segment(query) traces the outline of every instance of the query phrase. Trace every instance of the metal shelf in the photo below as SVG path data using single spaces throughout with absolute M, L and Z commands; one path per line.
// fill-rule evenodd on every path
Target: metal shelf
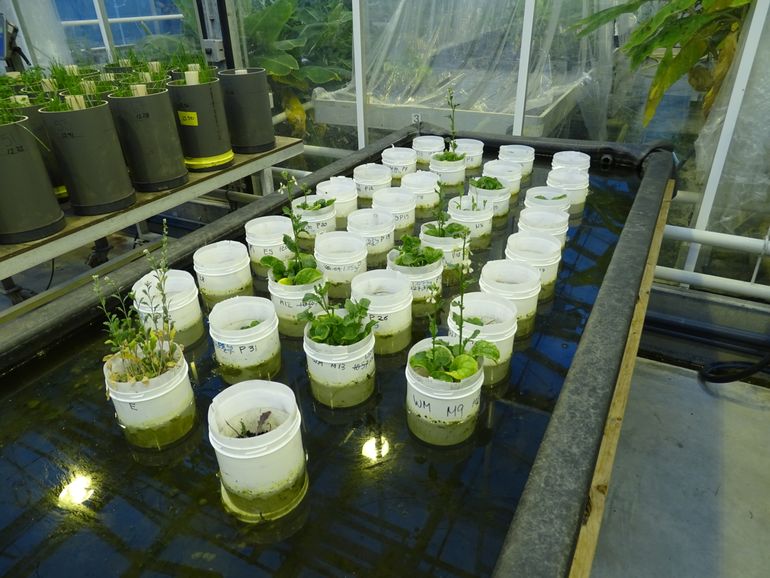
M 303 143 L 299 139 L 277 136 L 275 147 L 268 152 L 253 154 L 236 154 L 232 165 L 224 170 L 200 173 L 190 173 L 190 181 L 182 187 L 156 193 L 137 193 L 137 203 L 131 207 L 109 214 L 93 216 L 66 216 L 66 226 L 62 231 L 40 240 L 12 245 L 0 245 L 0 279 L 6 278 L 69 252 L 122 229 L 201 196 L 234 181 L 269 168 L 278 163 L 303 153 Z

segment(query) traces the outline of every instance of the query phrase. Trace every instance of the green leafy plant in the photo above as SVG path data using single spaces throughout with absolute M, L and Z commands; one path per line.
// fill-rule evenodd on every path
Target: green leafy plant
M 295 213 L 292 208 L 293 193 L 298 185 L 295 177 L 289 176 L 288 172 L 283 171 L 284 182 L 279 189 L 279 193 L 286 194 L 289 198 L 289 204 L 283 207 L 283 212 L 291 221 L 293 235 L 283 235 L 283 242 L 293 254 L 292 258 L 286 263 L 273 256 L 265 256 L 260 259 L 260 264 L 270 269 L 277 283 L 287 285 L 305 285 L 314 283 L 322 278 L 323 274 L 317 268 L 317 264 L 313 255 L 302 252 L 297 243 L 297 239 L 301 232 L 307 233 L 307 223 L 301 219 L 301 215 Z M 302 188 L 306 196 L 306 188 Z
M 450 150 L 438 154 L 433 157 L 435 159 L 441 161 L 453 162 L 462 160 L 465 158 L 465 154 L 456 152 L 457 147 L 456 138 L 456 125 L 455 121 L 456 111 L 459 105 L 454 100 L 454 91 L 452 87 L 447 88 L 447 97 L 446 102 L 450 109 L 450 113 L 448 117 L 450 120 L 450 137 L 449 144 Z
M 226 421 L 225 422 L 235 433 L 235 437 L 240 439 L 256 437 L 269 432 L 272 430 L 272 424 L 268 421 L 273 412 L 269 410 L 266 410 L 261 414 L 257 424 L 256 431 L 250 431 L 241 418 L 240 423 L 240 427 L 236 428 Z
M 661 8 L 650 18 L 635 29 L 621 50 L 629 57 L 632 70 L 638 69 L 656 50 L 663 49 L 664 55 L 658 66 L 647 96 L 643 121 L 646 126 L 653 117 L 666 90 L 687 73 L 691 85 L 698 90 L 706 90 L 702 110 L 708 115 L 737 51 L 739 37 L 751 0 L 673 0 L 661 4 Z M 651 0 L 630 0 L 620 5 L 600 11 L 576 23 L 573 27 L 578 30 L 578 35 L 585 36 L 601 26 L 611 23 L 621 14 L 634 12 Z M 710 60 L 716 64 L 712 67 L 704 65 L 704 59 Z
M 495 177 L 483 176 L 477 179 L 471 179 L 470 182 L 471 185 L 477 188 L 487 190 L 500 190 L 504 188 L 504 185 Z
M 437 237 L 446 238 L 450 237 L 455 238 L 463 238 L 469 234 L 469 229 L 460 223 L 448 223 L 449 216 L 447 212 L 443 210 L 444 204 L 444 194 L 439 186 L 435 189 L 439 196 L 439 201 L 434 216 L 436 223 L 429 223 L 424 226 L 423 231 L 426 235 Z
M 305 211 L 314 211 L 319 210 L 325 208 L 334 204 L 335 199 L 331 198 L 320 198 L 311 203 L 310 203 L 305 199 L 303 202 L 297 205 L 297 208 L 301 209 Z
M 244 330 L 252 328 L 258 326 L 260 323 L 260 321 L 255 319 L 256 320 L 253 320 L 247 324 L 241 326 L 239 330 Z
M 443 253 L 441 250 L 426 246 L 422 246 L 420 238 L 409 235 L 404 235 L 401 240 L 401 245 L 396 248 L 399 254 L 395 260 L 395 264 L 400 266 L 417 267 L 425 266 L 436 262 L 442 259 Z
M 535 195 L 534 198 L 542 200 L 562 200 L 567 198 L 569 196 L 565 193 L 563 194 L 562 194 L 550 197 L 546 197 L 545 195 Z
M 300 314 L 298 318 L 309 323 L 308 337 L 314 342 L 337 346 L 351 345 L 360 341 L 369 335 L 377 321 L 368 319 L 369 300 L 364 298 L 356 302 L 350 299 L 346 299 L 344 305 L 344 315 L 339 315 L 333 306 L 328 305 L 328 285 L 315 285 L 313 293 L 309 293 L 304 296 L 304 301 L 311 306 Z M 318 304 L 323 312 L 317 315 L 311 311 L 312 304 Z

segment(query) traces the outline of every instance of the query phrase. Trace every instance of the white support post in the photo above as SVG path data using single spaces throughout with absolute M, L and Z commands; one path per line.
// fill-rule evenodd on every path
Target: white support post
M 743 47 L 739 54 L 738 68 L 719 138 L 712 165 L 707 181 L 702 201 L 699 209 L 694 228 L 698 230 L 706 229 L 723 172 L 728 151 L 733 137 L 738 116 L 742 106 L 744 96 L 770 5 L 770 0 L 758 0 L 752 4 L 747 20 L 750 25 L 745 33 L 745 39 Z M 701 244 L 691 244 L 684 266 L 685 271 L 694 271 L 701 248 Z
M 524 13 L 522 29 L 522 38 L 520 48 L 520 54 L 514 112 L 512 136 L 520 136 L 523 134 L 526 106 L 526 100 L 532 39 L 534 23 L 535 8 L 536 0 L 525 0 L 524 7 Z
M 115 54 L 115 47 L 111 29 L 103 0 L 92 0 L 98 21 L 103 43 L 104 43 L 107 56 L 107 62 L 113 62 Z
M 352 4 L 353 22 L 353 65 L 355 89 L 356 101 L 356 119 L 358 142 L 359 149 L 365 148 L 366 144 L 365 101 L 366 92 L 365 75 L 363 60 L 362 17 L 361 0 L 353 0 Z

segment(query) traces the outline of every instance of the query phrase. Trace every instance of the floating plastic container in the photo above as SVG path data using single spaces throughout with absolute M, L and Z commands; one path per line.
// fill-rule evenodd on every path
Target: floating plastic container
M 559 211 L 564 211 L 569 212 L 570 206 L 570 202 L 568 193 L 560 189 L 546 186 L 532 187 L 527 190 L 524 204 L 526 208 L 531 208 L 540 210 Z
M 509 372 L 514 340 L 517 330 L 517 309 L 513 302 L 497 295 L 481 292 L 472 292 L 464 295 L 464 338 L 477 330 L 481 331 L 470 343 L 480 340 L 485 340 L 495 345 L 500 353 L 499 359 L 495 361 L 485 358 L 483 362 L 484 374 L 484 385 L 488 386 L 498 383 L 506 378 Z M 460 313 L 456 298 L 451 301 L 450 312 L 447 321 L 450 337 L 458 338 L 459 328 L 453 318 L 452 313 Z M 484 322 L 481 326 L 467 322 L 471 318 L 476 318 Z
M 314 342 L 308 336 L 308 330 L 306 330 L 303 343 L 303 348 L 307 357 L 307 368 L 311 391 L 317 401 L 333 409 L 346 408 L 357 406 L 369 399 L 375 390 L 375 364 L 374 353 L 375 339 L 372 332 L 357 343 L 345 346 L 336 346 Z M 335 313 L 345 317 L 345 309 L 337 309 Z
M 429 166 L 430 171 L 438 175 L 440 185 L 451 186 L 455 186 L 464 184 L 466 167 L 464 158 L 456 161 L 443 161 L 436 158 L 437 154 L 431 157 Z
M 267 268 L 259 263 L 263 256 L 273 256 L 285 262 L 292 258 L 293 254 L 284 243 L 283 235 L 293 236 L 291 221 L 287 216 L 263 216 L 248 221 L 245 225 L 245 235 L 252 267 L 255 274 L 263 278 L 267 277 Z
M 496 178 L 509 189 L 511 197 L 517 196 L 520 190 L 520 185 L 522 177 L 522 169 L 520 164 L 515 162 L 499 160 L 493 160 L 485 163 L 482 172 L 482 176 L 487 176 Z
M 439 203 L 440 197 L 437 191 L 439 178 L 437 174 L 426 171 L 417 171 L 417 172 L 405 175 L 402 179 L 401 184 L 402 189 L 411 191 L 415 194 L 416 210 L 416 215 L 423 217 L 430 213 Z
M 412 142 L 412 147 L 416 152 L 418 163 L 429 164 L 433 155 L 433 154 L 443 152 L 445 149 L 445 142 L 442 136 L 426 135 L 415 137 Z
M 568 194 L 570 202 L 570 215 L 582 214 L 589 189 L 589 178 L 588 174 L 574 169 L 558 168 L 560 169 L 553 169 L 548 173 L 546 184 L 550 187 L 558 188 Z
M 278 329 L 278 321 L 274 306 L 269 299 L 258 297 L 235 297 L 216 304 L 209 316 L 209 331 L 214 347 L 214 356 L 218 363 L 220 373 L 226 382 L 232 384 L 251 379 L 269 379 L 277 375 L 281 367 L 281 350 Z
M 398 238 L 405 233 L 411 234 L 414 228 L 415 220 L 416 201 L 414 193 L 400 187 L 390 187 L 375 192 L 372 201 L 372 209 L 385 211 L 393 215 L 395 222 L 395 237 Z
M 553 298 L 559 263 L 561 259 L 561 244 L 559 240 L 550 235 L 539 233 L 519 232 L 509 236 L 505 252 L 507 258 L 516 261 L 523 261 L 531 265 L 540 271 L 541 279 L 541 290 L 539 296 L 539 302 L 547 301 Z
M 525 177 L 532 173 L 535 155 L 535 148 L 524 145 L 502 145 L 499 149 L 498 159 L 515 162 L 520 164 L 522 169 L 522 176 Z
M 352 299 L 359 301 L 364 298 L 370 301 L 368 313 L 370 319 L 378 321 L 373 330 L 375 338 L 375 354 L 392 354 L 403 350 L 411 344 L 412 306 L 413 298 L 409 279 L 394 269 L 370 271 L 360 274 L 352 281 L 351 288 Z
M 235 296 L 252 296 L 254 292 L 250 268 L 250 259 L 247 247 L 238 241 L 226 240 L 204 246 L 195 251 L 193 258 L 194 268 L 202 297 L 209 312 L 216 303 Z
M 494 218 L 503 217 L 507 217 L 510 209 L 511 197 L 511 193 L 509 188 L 504 182 L 500 181 L 503 186 L 501 189 L 487 189 L 479 188 L 469 183 L 469 196 L 476 199 L 477 204 L 484 206 L 492 207 Z
M 348 231 L 360 235 L 366 242 L 368 255 L 367 260 L 367 268 L 375 268 L 386 264 L 387 253 L 394 247 L 395 220 L 392 214 L 382 210 L 374 209 L 360 209 L 348 215 Z
M 391 186 L 392 180 L 392 174 L 390 168 L 380 164 L 370 163 L 356 167 L 353 172 L 353 179 L 357 188 L 358 198 L 370 201 L 375 191 Z
M 438 223 L 435 221 L 430 221 L 421 226 L 419 237 L 423 245 L 442 250 L 443 256 L 444 269 L 442 274 L 443 284 L 449 286 L 456 285 L 459 281 L 459 269 L 464 259 L 467 259 L 470 247 L 469 243 L 464 255 L 463 248 L 463 238 L 447 237 L 438 237 L 426 234 L 424 229 L 429 225 Z
M 407 425 L 412 434 L 425 443 L 438 446 L 450 446 L 457 445 L 469 439 L 475 431 L 480 408 L 481 392 L 484 380 L 483 366 L 472 376 L 455 383 L 451 383 L 419 375 L 407 362 L 405 371 L 407 384 L 406 391 L 406 403 Z M 428 338 L 420 341 L 411 348 L 408 354 L 408 359 L 418 352 L 430 349 L 433 340 Z
M 110 357 L 104 364 L 104 374 L 108 397 L 112 400 L 119 423 L 128 442 L 137 447 L 160 450 L 183 438 L 193 427 L 195 419 L 195 401 L 188 374 L 188 367 L 180 348 L 177 352 L 176 365 L 161 375 L 150 379 L 146 382 L 139 381 L 127 382 L 116 381 L 110 377 L 123 371 L 123 360 L 118 355 Z
M 222 500 L 226 510 L 244 522 L 261 523 L 281 518 L 296 508 L 302 501 L 308 489 L 305 452 L 300 433 L 301 418 L 294 394 L 290 388 L 280 383 L 252 379 L 230 386 L 214 397 L 208 411 L 209 439 L 214 449 L 219 467 Z M 242 426 L 255 434 L 259 428 L 270 430 L 253 437 L 236 437 Z
M 465 154 L 465 163 L 466 169 L 475 169 L 481 167 L 484 148 L 484 142 L 474 139 L 469 139 L 461 138 L 455 140 L 457 147 L 455 152 Z
M 530 335 L 534 330 L 536 313 L 541 284 L 539 271 L 529 264 L 519 261 L 512 261 L 506 259 L 489 261 L 482 268 L 479 281 L 479 288 L 483 293 L 502 297 L 516 306 L 517 314 L 517 336 L 522 337 Z
M 470 231 L 471 248 L 482 248 L 488 246 L 491 240 L 492 228 L 492 223 L 494 215 L 493 207 L 491 203 L 484 204 L 483 202 L 479 202 L 469 195 L 451 198 L 448 202 L 448 213 L 454 222 L 457 222 L 467 227 Z M 506 204 L 510 198 L 506 197 Z
M 386 148 L 382 152 L 382 164 L 391 169 L 391 175 L 393 179 L 400 179 L 405 175 L 416 171 L 417 155 L 416 151 L 411 148 L 399 147 Z
M 336 201 L 332 204 L 322 208 L 314 210 L 303 209 L 300 205 L 306 203 L 311 206 L 315 202 L 324 198 L 319 195 L 309 195 L 306 197 L 298 197 L 292 201 L 292 205 L 295 215 L 300 215 L 303 221 L 307 223 L 305 232 L 299 234 L 297 240 L 300 245 L 307 250 L 312 249 L 316 235 L 336 230 Z
M 588 174 L 591 162 L 591 159 L 589 155 L 578 151 L 562 151 L 554 154 L 552 161 L 552 169 L 562 168 L 566 168 L 580 171 Z
M 325 276 L 313 283 L 301 285 L 285 285 L 275 281 L 272 271 L 268 271 L 268 290 L 278 318 L 278 329 L 280 334 L 289 337 L 303 337 L 306 323 L 298 318 L 301 313 L 309 308 L 317 312 L 321 308 L 316 304 L 310 304 L 304 300 L 304 296 L 309 293 L 313 293 L 315 285 L 325 283 Z
M 176 332 L 174 339 L 176 343 L 186 347 L 197 342 L 205 333 L 201 310 L 198 298 L 198 289 L 192 275 L 185 271 L 170 269 L 166 271 L 165 291 L 167 299 L 168 314 Z M 162 313 L 161 298 L 159 292 L 159 282 L 157 274 L 153 271 L 140 279 L 133 285 L 132 290 L 134 297 L 134 306 L 140 317 L 144 326 L 150 329 L 155 328 L 161 329 L 162 321 L 160 317 Z
M 345 229 L 347 222 L 347 216 L 353 211 L 357 209 L 358 194 L 356 184 L 352 178 L 344 177 L 332 176 L 329 180 L 316 184 L 316 194 L 324 198 L 335 198 L 334 204 L 336 211 L 336 227 L 338 230 Z
M 428 265 L 415 267 L 399 265 L 395 262 L 399 254 L 398 250 L 394 249 L 388 253 L 387 269 L 399 272 L 409 280 L 413 299 L 412 304 L 413 317 L 424 316 L 432 306 L 428 303 L 429 299 L 435 299 L 441 292 L 441 279 L 444 265 L 442 259 Z
M 560 241 L 562 249 L 565 245 L 569 223 L 569 213 L 562 211 L 560 212 L 526 208 L 520 212 L 518 224 L 518 230 L 523 232 L 542 233 L 554 236 Z
M 367 267 L 367 248 L 365 240 L 357 234 L 345 231 L 338 231 L 321 234 L 317 237 L 314 254 L 318 269 L 323 272 L 328 283 L 330 298 L 345 298 L 350 296 L 350 284 L 355 276 L 366 271 Z

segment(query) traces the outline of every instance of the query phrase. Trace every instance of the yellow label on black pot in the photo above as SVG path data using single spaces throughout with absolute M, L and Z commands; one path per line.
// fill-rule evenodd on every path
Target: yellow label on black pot
M 186 126 L 198 126 L 198 121 L 197 112 L 187 111 L 177 111 L 178 116 L 180 121 L 180 124 Z

